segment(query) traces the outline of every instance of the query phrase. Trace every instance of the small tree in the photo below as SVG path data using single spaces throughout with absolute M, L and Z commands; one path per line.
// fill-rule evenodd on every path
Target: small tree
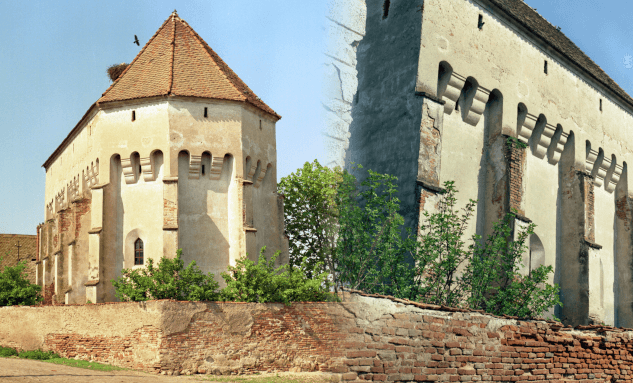
M 41 286 L 32 283 L 26 278 L 25 271 L 27 263 L 24 259 L 15 266 L 5 266 L 4 270 L 0 273 L 0 306 L 23 305 L 34 305 L 38 303 L 42 300 L 41 293 Z M 0 257 L 0 265 L 2 262 L 2 257 Z
M 419 246 L 415 254 L 417 274 L 416 282 L 420 293 L 419 300 L 430 303 L 475 308 L 498 315 L 509 315 L 523 317 L 533 317 L 542 315 L 547 309 L 561 303 L 558 295 L 559 286 L 546 284 L 547 277 L 553 270 L 552 266 L 541 266 L 526 276 L 520 275 L 521 259 L 527 248 L 524 241 L 532 234 L 536 225 L 532 224 L 519 232 L 516 241 L 512 240 L 514 213 L 510 213 L 501 221 L 494 224 L 492 232 L 484 242 L 479 235 L 473 235 L 467 249 L 462 238 L 477 202 L 472 200 L 463 208 L 461 217 L 456 208 L 456 191 L 453 181 L 444 183 L 446 192 L 441 196 L 436 214 L 423 213 L 427 221 L 421 226 Z
M 154 266 L 152 258 L 148 259 L 148 267 L 133 269 L 123 269 L 121 278 L 112 281 L 115 288 L 115 295 L 122 301 L 144 301 L 156 299 L 170 299 L 196 301 L 204 300 L 209 301 L 217 300 L 219 296 L 218 291 L 219 285 L 215 280 L 213 274 L 204 274 L 193 261 L 185 268 L 181 258 L 182 250 L 178 249 L 176 258 L 172 259 L 162 257 L 157 267 Z
M 282 178 L 278 185 L 278 190 L 284 197 L 284 216 L 286 232 L 289 239 L 289 263 L 291 267 L 301 266 L 305 257 L 306 275 L 311 278 L 327 270 L 333 271 L 332 255 L 335 248 L 335 238 L 337 215 L 335 200 L 338 185 L 342 177 L 342 171 L 338 168 L 331 169 L 320 165 L 315 159 L 313 163 L 306 162 L 303 167 L 299 169 L 294 173 Z
M 221 274 L 227 285 L 221 292 L 222 299 L 228 301 L 265 303 L 270 302 L 282 302 L 288 305 L 291 302 L 314 301 L 325 301 L 331 299 L 327 282 L 327 271 L 311 278 L 307 276 L 306 271 L 309 267 L 305 258 L 300 268 L 283 265 L 274 270 L 274 262 L 281 252 L 277 251 L 268 262 L 264 256 L 265 246 L 260 251 L 258 262 L 255 263 L 246 257 L 237 260 L 236 266 L 229 266 L 228 271 Z M 317 263 L 318 268 L 323 266 Z
M 368 169 L 368 177 L 359 185 L 353 175 L 345 171 L 337 193 L 337 205 L 339 213 L 337 245 L 335 255 L 335 268 L 336 280 L 342 285 L 372 293 L 388 294 L 400 297 L 412 298 L 416 295 L 413 282 L 415 274 L 414 270 L 407 261 L 407 256 L 416 240 L 410 237 L 402 238 L 403 217 L 398 213 L 400 200 L 394 195 L 397 191 L 394 183 L 397 179 L 394 175 L 380 174 Z M 362 169 L 362 165 L 357 165 L 355 169 Z

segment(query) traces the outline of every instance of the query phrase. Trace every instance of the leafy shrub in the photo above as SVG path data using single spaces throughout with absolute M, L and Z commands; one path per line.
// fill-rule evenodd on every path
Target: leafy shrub
M 204 274 L 193 261 L 185 268 L 181 258 L 182 250 L 178 249 L 175 259 L 161 258 L 157 268 L 150 257 L 146 267 L 134 269 L 123 269 L 121 278 L 112 281 L 115 288 L 115 295 L 122 301 L 144 301 L 158 299 L 170 299 L 196 301 L 213 301 L 218 299 L 218 292 L 219 285 L 215 280 L 213 274 Z
M 332 296 L 329 292 L 329 287 L 326 281 L 328 272 L 324 272 L 312 278 L 307 277 L 305 271 L 308 267 L 307 259 L 303 260 L 301 267 L 292 267 L 288 265 L 283 265 L 274 270 L 274 262 L 281 252 L 277 251 L 268 262 L 264 256 L 265 246 L 260 251 L 258 262 L 256 263 L 246 257 L 237 260 L 236 266 L 229 266 L 228 271 L 221 274 L 227 285 L 221 292 L 222 299 L 226 301 L 247 302 L 282 302 L 288 305 L 290 302 L 319 301 L 332 300 Z M 318 268 L 323 266 L 317 263 Z
M 480 235 L 473 235 L 468 248 L 462 238 L 477 202 L 471 199 L 460 216 L 456 207 L 456 191 L 453 181 L 444 183 L 446 192 L 441 196 L 437 212 L 433 214 L 424 213 L 426 220 L 421 229 L 420 247 L 416 253 L 417 275 L 421 276 L 418 280 L 419 300 L 430 303 L 474 308 L 498 315 L 508 315 L 522 317 L 539 317 L 552 306 L 561 305 L 558 284 L 550 285 L 546 283 L 549 274 L 553 272 L 552 266 L 540 266 L 525 276 L 519 273 L 522 255 L 527 251 L 526 240 L 534 231 L 535 225 L 531 224 L 525 229 L 520 230 L 516 240 L 512 240 L 512 231 L 515 213 L 508 213 L 504 219 L 494 224 L 493 229 L 484 242 Z M 463 263 L 465 268 L 459 273 L 459 268 Z
M 60 356 L 52 351 L 46 351 L 46 352 L 39 349 L 38 350 L 26 351 L 22 351 L 17 354 L 21 358 L 27 359 L 42 360 L 46 360 L 56 358 L 60 358 Z
M 0 273 L 0 306 L 23 305 L 34 305 L 42 300 L 40 293 L 41 287 L 30 282 L 25 275 L 25 269 L 27 265 L 26 261 L 21 261 L 17 266 L 7 266 Z M 0 259 L 1 264 L 2 258 Z
M 404 230 L 409 236 L 403 236 L 404 219 L 399 213 L 399 200 L 396 196 L 397 189 L 395 185 L 397 178 L 391 175 L 383 174 L 368 170 L 366 178 L 359 184 L 355 176 L 345 171 L 337 191 L 336 199 L 339 213 L 337 243 L 335 254 L 335 279 L 340 285 L 373 293 L 391 295 L 402 298 L 416 299 L 414 288 L 415 269 L 411 266 L 411 252 L 416 242 L 409 230 Z M 362 165 L 356 165 L 356 169 L 362 169 Z
M 0 347 L 0 357 L 5 357 L 14 356 L 18 355 L 18 353 L 15 349 L 7 347 Z

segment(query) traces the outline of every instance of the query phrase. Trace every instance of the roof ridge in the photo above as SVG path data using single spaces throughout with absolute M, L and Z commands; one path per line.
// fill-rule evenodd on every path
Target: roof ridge
M 171 16 L 173 23 L 172 39 L 171 43 L 172 47 L 172 53 L 170 61 L 170 73 L 169 77 L 170 79 L 169 88 L 167 92 L 168 95 L 171 94 L 173 88 L 174 72 L 175 50 L 176 27 L 176 16 L 182 21 L 177 15 L 175 9 Z
M 170 19 L 173 18 L 173 12 L 163 23 L 161 26 L 155 33 L 147 42 L 141 50 L 137 53 L 135 57 L 125 69 L 109 87 L 102 94 L 100 98 L 103 98 L 118 82 L 123 76 L 139 58 L 146 49 L 162 30 Z M 96 104 L 99 105 L 101 104 L 97 99 Z M 173 60 L 173 55 L 171 59 Z M 173 66 L 173 61 L 172 63 Z

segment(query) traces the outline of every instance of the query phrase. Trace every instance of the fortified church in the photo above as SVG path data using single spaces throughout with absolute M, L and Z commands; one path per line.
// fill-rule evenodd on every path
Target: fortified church
M 195 260 L 204 273 L 212 272 L 221 284 L 220 274 L 246 253 L 255 260 L 261 247 L 267 246 L 267 255 L 283 250 L 279 262 L 286 262 L 288 245 L 283 226 L 283 202 L 277 194 L 275 124 L 281 117 L 256 96 L 188 24 L 173 12 L 124 71 L 92 106 L 43 165 L 46 171 L 46 222 L 37 227 L 38 241 L 37 283 L 53 291 L 57 301 L 67 303 L 104 302 L 116 300 L 111 280 L 120 276 L 122 269 L 144 267 L 150 258 L 156 262 L 163 256 L 173 258 L 181 247 L 185 264 Z
M 334 163 L 358 163 L 374 171 L 396 175 L 405 223 L 415 230 L 423 221 L 422 211 L 434 211 L 445 181 L 455 181 L 460 206 L 464 206 L 470 198 L 479 200 L 465 240 L 475 233 L 485 236 L 490 233 L 493 224 L 515 208 L 518 214 L 514 223 L 515 231 L 535 222 L 535 234 L 528 239 L 529 250 L 523 261 L 525 273 L 541 265 L 551 265 L 555 271 L 548 282 L 560 284 L 562 305 L 551 312 L 568 324 L 602 323 L 633 328 L 633 175 L 629 178 L 627 164 L 633 164 L 633 99 L 560 30 L 522 0 L 349 0 L 335 2 L 330 34 L 338 37 L 340 44 L 330 49 L 330 95 L 328 107 L 333 148 L 338 149 Z M 528 146 L 512 144 L 513 138 Z

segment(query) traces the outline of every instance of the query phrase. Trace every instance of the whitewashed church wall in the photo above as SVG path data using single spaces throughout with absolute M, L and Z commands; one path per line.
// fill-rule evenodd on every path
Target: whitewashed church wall
M 614 255 L 615 243 L 615 206 L 614 193 L 606 191 L 603 184 L 602 187 L 594 186 L 594 198 L 595 242 L 603 248 L 590 252 L 589 269 L 589 281 L 590 291 L 589 295 L 590 305 L 590 316 L 595 315 L 599 322 L 614 326 L 614 287 L 615 259 Z
M 230 182 L 235 182 L 234 177 L 233 161 L 229 159 L 223 163 L 220 179 L 211 179 L 208 164 L 205 164 L 205 174 L 199 169 L 198 178 L 189 178 L 189 156 L 183 152 L 179 158 L 179 179 L 178 183 L 179 205 L 178 225 L 179 229 L 179 246 L 183 249 L 182 258 L 186 265 L 195 260 L 197 264 L 204 273 L 213 273 L 217 281 L 224 285 L 220 273 L 226 271 L 226 266 L 229 262 L 230 236 L 229 229 L 229 211 L 228 207 Z

